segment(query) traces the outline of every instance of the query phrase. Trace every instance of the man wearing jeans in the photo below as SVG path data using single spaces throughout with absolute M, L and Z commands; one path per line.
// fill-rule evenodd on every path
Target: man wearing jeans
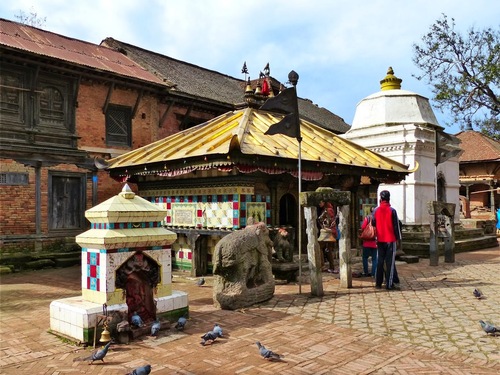
M 397 212 L 390 204 L 390 192 L 386 190 L 380 191 L 380 204 L 373 213 L 373 220 L 372 224 L 377 228 L 377 239 L 378 259 L 375 283 L 375 287 L 380 289 L 384 280 L 384 270 L 385 272 L 385 280 L 387 290 L 399 289 L 399 278 L 395 266 L 395 258 L 397 247 L 397 242 L 401 240 L 401 234 Z

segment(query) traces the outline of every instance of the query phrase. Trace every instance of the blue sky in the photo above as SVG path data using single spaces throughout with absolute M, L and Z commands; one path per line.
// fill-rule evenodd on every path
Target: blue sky
M 384 0 L 276 0 L 272 1 L 198 0 L 18 0 L 0 2 L 0 17 L 16 21 L 20 11 L 26 13 L 35 12 L 41 18 L 46 18 L 44 29 L 70 37 L 98 44 L 107 36 L 184 61 L 242 79 L 241 69 L 245 60 L 251 77 L 256 78 L 268 61 L 274 78 L 286 83 L 289 70 L 295 70 L 300 76 L 297 88 L 300 97 L 310 99 L 319 106 L 327 108 L 351 124 L 359 101 L 380 89 L 379 81 L 385 76 L 389 66 L 393 67 L 396 76 L 403 79 L 402 88 L 432 98 L 431 87 L 411 76 L 419 73 L 412 60 L 412 45 L 419 42 L 432 24 L 444 14 L 455 19 L 457 29 L 465 32 L 472 26 L 479 29 L 499 27 L 500 5 L 496 0 L 414 0 L 410 1 Z M 448 115 L 434 109 L 438 121 L 450 133 L 459 132 L 458 126 L 447 126 Z

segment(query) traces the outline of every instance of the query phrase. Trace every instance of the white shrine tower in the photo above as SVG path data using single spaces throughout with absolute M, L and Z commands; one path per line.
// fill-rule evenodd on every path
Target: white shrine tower
M 393 70 L 389 68 L 386 77 L 380 81 L 381 91 L 368 96 L 358 103 L 351 128 L 343 137 L 373 151 L 414 168 L 418 165 L 418 169 L 399 184 L 381 184 L 377 191 L 386 190 L 391 191 L 391 205 L 396 209 L 401 220 L 408 227 L 415 226 L 417 231 L 422 230 L 421 226 L 428 226 L 432 219 L 428 212 L 427 202 L 439 200 L 456 204 L 454 222 L 459 222 L 459 170 L 458 157 L 452 158 L 435 167 L 436 151 L 435 145 L 436 131 L 442 131 L 443 127 L 439 125 L 428 99 L 418 94 L 401 89 L 401 80 L 395 76 Z

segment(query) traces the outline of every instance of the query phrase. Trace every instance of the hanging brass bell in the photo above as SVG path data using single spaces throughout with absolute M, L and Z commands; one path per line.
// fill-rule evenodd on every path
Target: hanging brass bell
M 107 328 L 108 328 L 106 324 L 104 327 L 104 329 L 101 334 L 101 336 L 99 342 L 104 343 L 106 343 L 112 340 L 111 339 L 110 333 Z
M 336 240 L 334 236 L 333 235 L 332 230 L 327 228 L 324 228 L 320 230 L 320 233 L 318 239 L 319 242 L 336 242 Z

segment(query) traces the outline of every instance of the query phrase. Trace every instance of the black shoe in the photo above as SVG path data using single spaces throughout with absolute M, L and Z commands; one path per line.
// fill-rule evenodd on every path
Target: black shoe
M 375 288 L 378 289 L 382 289 L 382 286 L 380 285 L 375 285 Z
M 398 286 L 400 285 L 395 285 L 395 284 L 391 287 L 387 287 L 387 290 L 399 290 L 402 289 Z

